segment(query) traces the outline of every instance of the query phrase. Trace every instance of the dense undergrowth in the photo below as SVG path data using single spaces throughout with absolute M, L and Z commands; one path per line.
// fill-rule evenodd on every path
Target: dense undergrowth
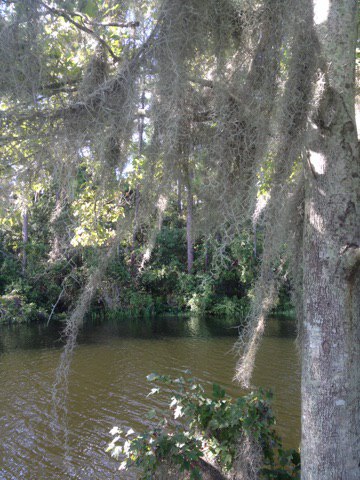
M 186 219 L 174 207 L 166 214 L 149 261 L 145 265 L 143 269 L 138 268 L 145 250 L 148 232 L 138 231 L 134 247 L 129 239 L 120 243 L 99 284 L 92 302 L 91 313 L 105 313 L 113 317 L 132 316 L 149 316 L 163 313 L 229 316 L 241 317 L 247 314 L 252 293 L 253 283 L 259 268 L 258 261 L 254 254 L 253 237 L 246 230 L 241 237 L 237 236 L 230 246 L 221 249 L 221 238 L 199 237 L 194 244 L 194 262 L 190 274 L 187 270 Z M 64 317 L 72 310 L 92 271 L 97 268 L 105 247 L 95 243 L 91 245 L 77 245 L 69 247 L 56 259 L 51 259 L 53 248 L 53 234 L 45 209 L 51 209 L 52 199 L 45 195 L 35 206 L 29 221 L 29 240 L 23 245 L 20 218 L 8 230 L 4 224 L 0 236 L 1 240 L 0 257 L 0 323 L 15 322 L 44 321 Z M 291 308 L 288 289 L 281 291 L 279 308 L 285 310 Z M 261 231 L 257 240 L 258 254 L 261 249 Z M 26 254 L 26 269 L 23 263 L 24 250 Z

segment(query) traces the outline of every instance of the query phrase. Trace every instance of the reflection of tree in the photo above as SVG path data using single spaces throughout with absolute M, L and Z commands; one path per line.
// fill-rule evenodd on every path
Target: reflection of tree
M 296 338 L 297 333 L 296 323 L 293 318 L 289 318 L 278 316 L 280 317 L 270 317 L 266 327 L 265 334 L 267 336 L 273 336 L 283 338 Z

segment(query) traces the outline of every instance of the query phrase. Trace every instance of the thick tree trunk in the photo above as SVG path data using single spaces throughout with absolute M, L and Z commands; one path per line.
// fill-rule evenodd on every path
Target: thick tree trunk
M 327 70 L 317 86 L 320 99 L 318 111 L 313 116 L 313 129 L 310 133 L 306 187 L 303 274 L 304 316 L 302 337 L 302 480 L 354 480 L 360 478 L 360 401 L 359 397 L 360 379 L 359 268 L 359 171 L 358 147 L 354 115 L 354 67 L 356 35 L 356 0 L 333 0 L 332 2 L 314 1 L 315 25 L 318 35 L 323 68 Z

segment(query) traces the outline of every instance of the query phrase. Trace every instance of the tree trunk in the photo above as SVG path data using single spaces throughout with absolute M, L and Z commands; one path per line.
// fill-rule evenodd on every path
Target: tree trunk
M 135 252 L 137 235 L 138 231 L 138 221 L 140 202 L 140 189 L 139 184 L 136 184 L 134 195 L 135 195 L 135 202 L 134 223 L 131 247 L 131 273 L 134 277 L 136 274 L 136 256 Z
M 210 244 L 207 240 L 205 243 L 205 247 L 204 264 L 204 271 L 207 272 L 208 272 L 210 266 L 211 260 L 210 248 Z
M 302 338 L 302 480 L 354 480 L 360 478 L 360 405 L 359 396 L 360 380 L 359 267 L 360 256 L 359 213 L 359 162 L 354 109 L 354 69 L 357 11 L 356 0 L 335 0 L 328 2 L 314 0 L 315 16 L 315 26 L 318 36 L 323 68 L 328 68 L 317 87 L 319 100 L 318 109 L 312 119 L 315 125 L 310 135 L 306 182 L 303 275 L 304 316 Z
M 253 256 L 256 261 L 257 258 L 257 224 L 255 221 L 253 224 Z
M 181 181 L 179 178 L 177 181 L 177 205 L 178 211 L 181 216 L 182 213 L 182 188 Z
M 135 251 L 136 245 L 136 241 L 139 225 L 138 227 L 138 222 L 140 203 L 140 186 L 138 182 L 135 187 L 135 202 L 134 223 L 132 239 L 131 250 L 131 272 L 134 277 L 136 273 L 136 258 Z M 144 147 L 144 116 L 140 116 L 138 120 L 138 153 L 140 159 L 142 155 Z M 141 97 L 141 110 L 144 111 L 145 109 L 145 90 L 143 90 Z
M 193 198 L 191 184 L 191 180 L 190 178 L 187 187 L 187 213 L 186 222 L 187 244 L 187 270 L 190 274 L 192 271 L 194 259 L 193 238 L 192 226 L 193 220 Z
M 28 213 L 27 209 L 23 212 L 22 219 L 22 238 L 23 242 L 22 263 L 22 274 L 25 275 L 27 266 L 27 254 L 28 234 Z
M 61 237 L 63 232 L 62 224 L 61 220 L 62 212 L 62 192 L 57 189 L 56 194 L 55 208 L 50 218 L 50 222 L 52 233 L 52 244 L 49 256 L 50 261 L 56 261 L 60 259 L 61 255 L 61 246 L 63 242 Z

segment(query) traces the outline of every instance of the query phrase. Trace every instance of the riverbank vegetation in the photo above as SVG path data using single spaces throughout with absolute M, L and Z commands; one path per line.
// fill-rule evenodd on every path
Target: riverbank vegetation
M 105 270 L 92 299 L 91 313 L 104 313 L 119 317 L 151 315 L 166 313 L 244 317 L 248 310 L 254 282 L 259 266 L 258 256 L 261 252 L 261 230 L 257 235 L 257 251 L 254 255 L 254 237 L 249 229 L 244 228 L 242 234 L 237 235 L 228 247 L 222 248 L 220 233 L 215 236 L 194 235 L 193 262 L 188 272 L 186 228 L 186 205 L 181 205 L 181 211 L 176 203 L 178 193 L 175 189 L 163 219 L 161 230 L 157 233 L 152 253 L 148 261 L 140 268 L 149 240 L 149 229 L 144 225 L 139 224 L 137 233 L 133 238 L 125 239 L 118 245 L 111 262 Z M 88 188 L 87 181 L 83 179 L 66 211 L 56 233 L 62 238 L 61 251 L 53 258 L 54 241 L 51 214 L 56 202 L 55 196 L 45 189 L 39 193 L 27 215 L 27 240 L 24 244 L 22 218 L 17 212 L 7 210 L 0 228 L 2 247 L 0 254 L 0 305 L 2 322 L 46 321 L 64 316 L 73 308 L 77 299 L 102 255 L 107 243 L 101 236 L 105 224 L 109 238 L 115 234 L 116 218 L 110 219 L 104 223 L 87 218 L 90 210 L 97 209 L 97 215 L 101 219 L 109 208 L 109 203 L 98 204 L 96 197 L 88 201 L 84 210 L 79 207 L 82 191 Z M 131 217 L 135 199 L 130 186 L 133 182 L 134 173 L 129 173 L 124 182 L 124 193 L 118 193 L 123 204 L 122 215 Z M 195 224 L 201 209 L 199 197 L 194 197 L 193 213 Z M 282 296 L 281 308 L 285 308 L 290 299 L 288 289 Z

